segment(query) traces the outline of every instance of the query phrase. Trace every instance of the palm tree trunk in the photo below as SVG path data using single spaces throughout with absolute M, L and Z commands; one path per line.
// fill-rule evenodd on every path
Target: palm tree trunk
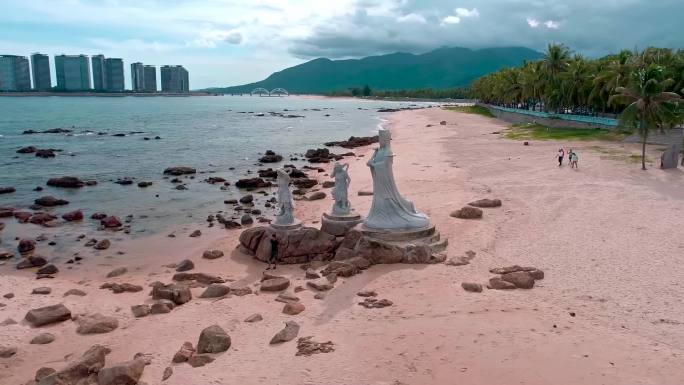
M 645 161 L 646 145 L 646 137 L 644 136 L 642 140 L 642 170 L 647 170 L 646 167 Z

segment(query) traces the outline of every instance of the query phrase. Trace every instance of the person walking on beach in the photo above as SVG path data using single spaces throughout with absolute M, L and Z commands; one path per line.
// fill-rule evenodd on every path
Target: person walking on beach
M 267 270 L 271 269 L 271 264 L 273 265 L 272 269 L 274 270 L 276 269 L 278 256 L 278 241 L 276 237 L 276 234 L 272 234 L 270 241 L 271 248 L 270 257 L 268 262 L 268 266 L 266 270 Z
M 558 166 L 561 167 L 562 165 L 563 160 L 565 155 L 565 152 L 563 148 L 560 148 L 558 152 L 558 162 L 559 162 Z
M 572 169 L 573 168 L 578 169 L 578 156 L 575 152 L 571 152 L 569 157 L 569 161 Z

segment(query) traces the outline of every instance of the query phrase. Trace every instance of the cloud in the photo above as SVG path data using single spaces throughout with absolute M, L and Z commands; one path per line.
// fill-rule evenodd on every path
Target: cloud
M 526 20 L 528 24 L 531 28 L 537 28 L 539 25 L 540 24 L 538 20 L 531 18 L 527 18 Z
M 222 30 L 209 28 L 201 32 L 199 36 L 187 44 L 191 46 L 207 48 L 216 48 L 219 44 L 223 42 L 231 44 L 240 44 L 242 41 L 242 35 L 240 32 L 233 30 Z
M 456 24 L 460 23 L 460 17 L 451 15 L 442 19 L 442 24 Z
M 401 23 L 408 23 L 406 22 L 414 23 L 418 23 L 422 24 L 426 23 L 426 19 L 422 15 L 414 13 L 411 13 L 404 15 L 397 18 L 397 21 Z
M 454 11 L 458 17 L 466 18 L 475 17 L 479 17 L 480 14 L 476 8 L 474 8 L 471 10 L 469 10 L 465 8 L 458 8 Z
M 548 20 L 544 22 L 544 25 L 549 29 L 558 29 L 559 27 L 559 23 L 556 21 L 550 20 Z

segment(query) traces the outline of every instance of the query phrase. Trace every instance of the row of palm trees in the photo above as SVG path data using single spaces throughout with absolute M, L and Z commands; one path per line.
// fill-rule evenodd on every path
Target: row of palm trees
M 558 113 L 589 114 L 619 114 L 622 126 L 636 129 L 642 139 L 642 168 L 645 169 L 645 153 L 647 138 L 652 130 L 662 131 L 681 123 L 684 119 L 684 50 L 676 50 L 650 47 L 640 52 L 625 51 L 594 60 L 575 55 L 563 44 L 549 44 L 542 60 L 524 63 L 521 67 L 504 69 L 476 80 L 472 87 L 473 96 L 483 102 L 510 107 Z

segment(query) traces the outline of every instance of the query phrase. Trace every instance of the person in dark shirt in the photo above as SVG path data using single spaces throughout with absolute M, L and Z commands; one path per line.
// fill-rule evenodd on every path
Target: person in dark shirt
M 267 270 L 271 269 L 271 264 L 273 265 L 272 269 L 275 270 L 276 268 L 278 256 L 278 241 L 276 237 L 276 234 L 272 234 L 270 241 L 271 249 L 270 258 L 269 258 Z

